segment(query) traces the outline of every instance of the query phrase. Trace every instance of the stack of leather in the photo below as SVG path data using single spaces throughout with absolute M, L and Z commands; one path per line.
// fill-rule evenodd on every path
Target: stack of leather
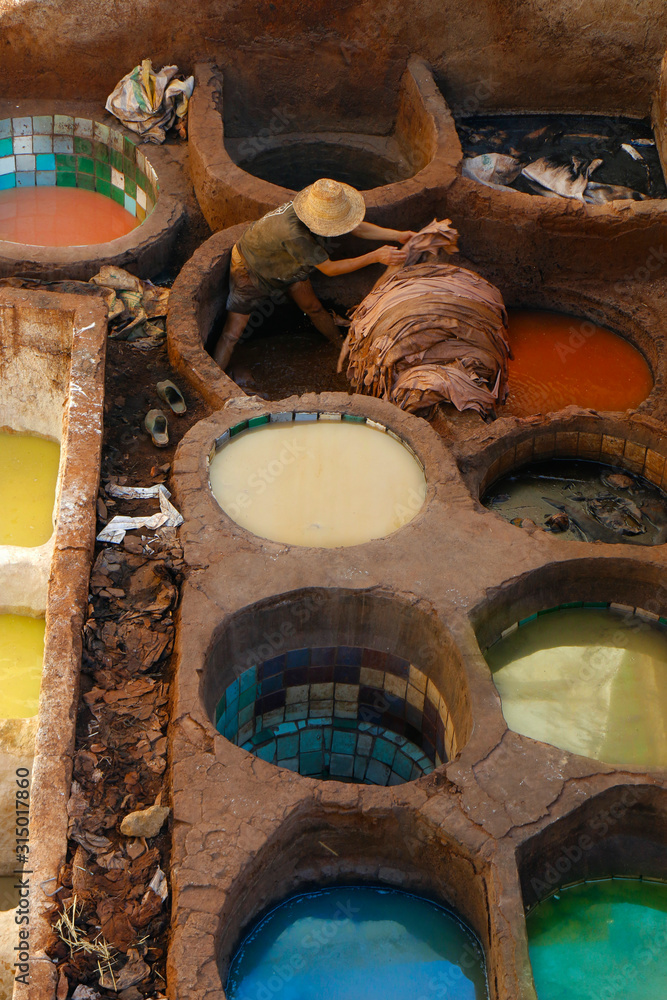
M 507 341 L 507 315 L 500 291 L 479 275 L 467 269 L 437 260 L 423 261 L 430 254 L 456 249 L 456 234 L 447 221 L 433 223 L 407 243 L 408 257 L 403 267 L 389 269 L 352 314 L 352 321 L 339 361 L 339 371 L 347 358 L 347 376 L 356 392 L 383 398 L 410 412 L 432 411 L 441 402 L 450 402 L 459 410 L 473 409 L 487 419 L 494 418 L 496 404 L 505 400 L 507 393 L 507 363 L 510 353 Z

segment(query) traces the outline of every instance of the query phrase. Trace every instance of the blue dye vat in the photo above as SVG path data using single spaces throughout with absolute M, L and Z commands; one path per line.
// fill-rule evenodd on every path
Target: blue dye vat
M 486 1000 L 488 993 L 483 952 L 477 939 L 453 914 L 433 903 L 404 892 L 367 887 L 338 887 L 292 897 L 264 917 L 246 938 L 233 958 L 225 988 L 228 1000 L 444 1000 Z

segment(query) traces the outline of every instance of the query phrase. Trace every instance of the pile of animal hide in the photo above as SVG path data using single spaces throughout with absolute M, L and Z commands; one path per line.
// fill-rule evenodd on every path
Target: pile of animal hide
M 494 419 L 496 402 L 503 402 L 507 393 L 507 363 L 510 353 L 506 338 L 507 315 L 499 289 L 472 271 L 427 257 L 456 250 L 457 233 L 447 220 L 432 222 L 406 244 L 407 258 L 401 267 L 390 267 L 353 313 L 351 325 L 338 363 L 339 372 L 347 359 L 347 377 L 357 392 L 383 398 L 410 412 L 431 411 L 441 402 L 451 402 L 458 410 L 473 409 L 487 419 Z

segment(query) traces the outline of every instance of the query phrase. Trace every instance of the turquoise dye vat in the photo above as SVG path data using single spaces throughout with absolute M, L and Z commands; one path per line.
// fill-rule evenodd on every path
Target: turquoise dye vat
M 538 1000 L 665 1000 L 667 996 L 667 884 L 610 878 L 606 881 L 582 883 L 563 890 L 537 905 L 527 917 L 530 956 Z
M 459 1000 L 485 1000 L 488 996 L 483 952 L 477 940 L 452 914 L 437 905 L 404 892 L 367 887 L 338 887 L 293 897 L 269 913 L 244 940 L 233 959 L 225 989 L 228 1000 L 342 1000 L 429 1000 L 444 997 Z

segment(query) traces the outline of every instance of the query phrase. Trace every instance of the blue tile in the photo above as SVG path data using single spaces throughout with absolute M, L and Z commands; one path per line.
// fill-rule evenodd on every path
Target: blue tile
M 15 173 L 7 173 L 9 174 L 0 175 L 0 190 L 5 190 L 16 187 L 16 177 Z
M 367 758 L 355 757 L 354 762 L 354 776 L 356 780 L 360 782 L 364 781 L 366 774 Z
M 323 752 L 318 752 L 300 753 L 300 765 L 299 769 L 301 774 L 306 775 L 315 775 L 320 774 L 324 768 Z
M 34 187 L 36 182 L 35 178 L 35 174 L 34 170 L 29 172 L 18 172 L 16 175 L 16 187 Z
M 7 174 L 14 174 L 16 167 L 16 161 L 14 155 L 8 155 L 0 158 L 0 176 Z
M 238 711 L 238 724 L 239 728 L 252 720 L 254 716 L 255 706 L 254 702 L 239 710 Z
M 396 747 L 392 744 L 381 738 L 377 738 L 372 753 L 372 757 L 389 765 L 391 765 L 396 754 Z
M 300 743 L 301 753 L 315 751 L 322 747 L 324 742 L 322 729 L 307 729 L 302 731 L 300 735 Z
M 260 694 L 263 696 L 282 689 L 283 687 L 283 678 L 282 673 L 274 676 L 266 678 L 259 683 L 258 688 L 258 697 Z
M 299 768 L 300 762 L 298 756 L 293 758 L 285 759 L 279 761 L 279 766 L 283 768 L 288 769 L 294 772 L 299 772 Z
M 35 149 L 36 157 L 36 169 L 39 171 L 50 171 L 54 172 L 56 168 L 55 155 L 52 153 L 40 153 Z
M 329 770 L 332 776 L 345 777 L 353 777 L 354 758 L 352 755 L 332 753 Z
M 393 771 L 399 775 L 404 780 L 409 780 L 412 772 L 413 762 L 401 752 L 397 752 L 396 756 L 393 763 Z
M 73 141 L 73 136 L 54 136 L 53 145 L 54 153 L 67 154 L 73 154 L 74 150 Z
M 299 737 L 297 732 L 296 734 L 280 737 L 277 741 L 277 758 L 279 762 L 285 759 L 295 757 L 299 751 Z
M 285 654 L 266 660 L 261 666 L 261 676 L 267 678 L 281 673 L 285 669 L 286 661 Z
M 12 136 L 11 119 L 4 119 L 0 121 L 0 138 L 6 138 Z
M 333 732 L 332 749 L 335 753 L 354 754 L 356 747 L 357 736 L 355 732 L 342 732 L 337 730 Z
M 240 691 L 244 691 L 256 683 L 257 671 L 255 665 L 242 673 L 238 680 Z
M 339 646 L 337 650 L 336 657 L 336 662 L 341 665 L 360 666 L 362 661 L 363 650 L 356 647 Z
M 390 768 L 385 764 L 375 759 L 371 759 L 368 764 L 366 775 L 366 781 L 378 785 L 386 785 L 391 774 Z
M 306 648 L 287 652 L 285 659 L 287 668 L 306 666 L 310 664 L 310 649 Z
M 124 196 L 124 206 L 126 211 L 135 216 L 136 216 L 137 212 L 137 203 L 135 199 L 126 194 Z
M 256 685 L 253 686 L 242 692 L 239 697 L 239 709 L 245 708 L 249 705 L 254 703 L 256 699 Z
M 53 138 L 49 135 L 35 135 L 33 138 L 33 152 L 36 154 L 49 154 L 53 155 Z M 50 169 L 55 169 L 55 160 L 54 158 L 53 167 Z
M 276 749 L 276 745 L 275 741 L 271 741 L 271 742 L 261 747 L 254 750 L 255 755 L 268 762 L 273 762 L 274 760 Z
M 31 135 L 33 131 L 32 118 L 30 117 L 17 117 L 12 119 L 13 125 L 13 132 L 15 136 L 24 136 Z
M 13 147 L 12 140 L 8 138 L 0 139 L 0 157 L 12 156 L 13 151 Z
M 38 170 L 36 174 L 36 180 L 37 186 L 56 186 L 56 175 L 55 170 L 51 171 L 42 171 Z
M 404 779 L 397 773 L 392 771 L 392 772 L 387 783 L 388 786 L 393 786 L 398 785 L 404 783 Z
M 287 735 L 299 732 L 296 723 L 292 722 L 286 722 L 278 725 L 274 730 L 277 735 L 282 736 Z

